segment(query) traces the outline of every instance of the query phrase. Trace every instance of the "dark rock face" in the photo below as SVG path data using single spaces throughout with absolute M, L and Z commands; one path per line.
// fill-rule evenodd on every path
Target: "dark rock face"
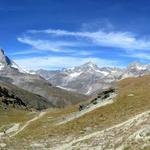
M 108 89 L 107 89 L 98 94 L 98 98 L 101 98 L 102 100 L 105 99 L 110 96 L 110 94 L 114 93 L 115 91 L 115 89 L 114 88 L 110 88 Z
M 17 108 L 28 109 L 28 108 L 24 102 L 19 98 L 17 97 L 13 98 L 9 97 L 2 97 L 2 106 L 5 110 L 6 109 L 10 107 Z
M 23 109 L 28 110 L 33 109 L 40 110 L 45 109 L 50 107 L 54 107 L 54 105 L 52 103 L 48 102 L 45 98 L 40 96 L 26 91 L 15 86 L 11 84 L 5 83 L 0 83 L 0 106 L 7 109 L 12 107 L 15 108 Z
M 22 99 L 17 96 L 16 96 L 12 93 L 9 91 L 8 90 L 8 89 L 0 87 L 0 95 L 2 103 L 2 107 L 6 109 L 10 107 L 15 107 L 13 108 L 18 107 L 22 108 L 27 109 L 27 105 L 24 103 Z
M 115 94 L 116 93 L 116 89 L 114 88 L 110 88 L 106 89 L 100 92 L 93 97 L 90 101 L 90 102 L 79 105 L 79 111 L 81 111 L 87 108 L 89 108 L 93 105 L 95 105 L 104 101 L 107 101 L 107 98 L 110 98 L 112 94 Z

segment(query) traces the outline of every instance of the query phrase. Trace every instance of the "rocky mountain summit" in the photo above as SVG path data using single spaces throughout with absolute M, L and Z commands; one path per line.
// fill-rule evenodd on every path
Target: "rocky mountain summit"
M 109 88 L 110 87 L 116 83 L 116 81 L 129 77 L 136 77 L 144 75 L 150 74 L 150 65 L 148 64 L 144 65 L 137 62 L 135 62 L 131 64 L 126 68 L 121 69 L 119 68 L 103 67 L 99 67 L 95 64 L 91 62 L 88 62 L 80 66 L 69 69 L 63 69 L 62 71 L 58 70 L 55 71 L 39 70 L 36 73 L 40 75 L 54 85 L 66 90 L 79 92 L 80 93 L 89 95 L 90 94 L 97 91 Z
M 112 68 L 106 67 L 100 68 L 95 64 L 91 62 L 89 62 L 80 66 L 69 69 L 65 69 L 61 71 L 54 71 L 38 70 L 36 73 L 40 75 L 50 82 L 54 85 L 63 89 L 69 90 L 70 91 L 74 91 L 85 94 L 90 94 L 96 91 L 96 90 L 103 89 L 110 87 L 113 83 L 114 79 L 119 78 L 121 74 L 122 70 L 118 68 Z
M 49 82 L 42 77 L 37 74 L 30 73 L 24 70 L 20 67 L 13 61 L 5 55 L 4 50 L 0 49 L 0 82 L 4 82 L 4 83 L 16 85 L 18 87 L 32 93 L 37 94 L 45 98 L 49 102 L 53 105 L 50 106 L 60 107 L 64 107 L 64 106 L 79 102 L 80 101 L 85 100 L 86 97 L 80 94 L 75 93 L 66 91 L 67 90 L 61 89 L 59 88 L 54 86 Z
M 20 72 L 25 73 L 27 72 L 20 67 L 13 61 L 6 56 L 3 49 L 0 49 L 0 70 L 4 70 L 8 69 L 12 68 L 10 69 L 15 69 L 19 71 Z

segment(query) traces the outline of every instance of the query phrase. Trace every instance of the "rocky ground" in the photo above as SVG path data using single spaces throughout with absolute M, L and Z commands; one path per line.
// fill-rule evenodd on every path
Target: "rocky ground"
M 21 145 L 17 143 L 13 145 L 9 145 L 7 146 L 5 142 L 9 139 L 17 134 L 27 127 L 30 123 L 30 122 L 35 121 L 44 115 L 45 115 L 45 112 L 40 113 L 39 115 L 26 123 L 23 127 L 19 128 L 19 124 L 15 124 L 6 131 L 7 136 L 8 139 L 6 140 L 6 135 L 2 134 L 1 132 L 0 145 L 1 149 L 5 149 L 14 150 L 18 149 L 22 147 L 27 150 L 28 149 L 41 150 L 39 149 L 46 150 L 80 150 L 78 149 L 87 150 L 127 150 L 125 149 L 133 150 L 137 150 L 141 149 L 145 150 L 146 148 L 150 147 L 150 111 L 146 111 L 146 112 L 137 115 L 124 122 L 121 123 L 113 126 L 100 131 L 94 131 L 94 133 L 92 128 L 87 129 L 87 133 L 82 136 L 69 136 L 50 138 L 50 137 L 45 140 L 35 140 L 28 142 L 30 143 L 25 143 L 28 141 L 24 141 Z M 90 129 L 90 133 L 88 133 L 89 131 Z
M 70 139 L 70 141 L 67 140 L 61 144 L 58 144 L 58 147 L 54 146 L 54 149 L 67 150 L 73 149 L 75 150 L 80 149 L 89 150 L 122 150 L 127 149 L 127 148 L 132 150 L 139 149 L 143 149 L 147 147 L 150 147 L 150 111 L 147 111 L 132 118 L 124 122 L 103 130 L 102 131 L 98 131 L 79 137 Z
M 79 149 L 86 150 L 135 150 L 143 149 L 144 150 L 149 147 L 150 147 L 150 111 L 146 111 L 142 113 L 137 115 L 136 115 L 128 120 L 118 124 L 112 126 L 103 130 L 94 130 L 94 128 L 88 127 L 90 128 L 87 127 L 82 136 L 82 132 L 78 137 L 77 135 L 61 136 L 61 135 L 54 138 L 52 137 L 48 137 L 45 139 L 41 139 L 29 141 L 25 140 L 20 144 L 12 138 L 14 137 L 21 132 L 27 128 L 32 122 L 36 122 L 39 119 L 46 115 L 47 115 L 48 112 L 43 112 L 39 113 L 34 117 L 23 125 L 19 124 L 13 124 L 4 132 L 6 133 L 2 132 L 0 134 L 0 148 L 3 150 L 7 149 L 12 150 L 17 150 L 21 148 L 26 150 L 30 149 L 37 150 L 79 150 Z M 54 123 L 56 126 L 67 123 L 67 122 L 75 119 L 91 111 L 95 108 L 101 107 L 102 106 L 108 103 L 108 104 L 113 102 L 112 99 L 108 99 L 110 101 L 98 103 L 95 107 L 94 105 L 80 112 L 80 111 L 72 113 L 60 119 L 60 117 L 56 118 L 55 119 Z M 13 143 L 7 141 L 11 140 L 12 139 Z M 112 97 L 114 96 L 113 94 Z M 63 123 L 62 121 L 63 118 Z
M 0 149 L 5 150 L 74 150 L 141 150 L 149 150 L 150 148 L 150 93 L 149 95 L 150 86 L 146 83 L 150 82 L 150 76 L 144 76 L 146 77 L 132 78 L 120 82 L 117 89 L 110 94 L 107 92 L 100 93 L 98 96 L 84 104 L 83 110 L 78 106 L 73 105 L 72 107 L 64 109 L 49 109 L 45 111 L 39 112 L 31 112 L 25 111 L 23 114 L 22 111 L 16 112 L 12 116 L 13 111 L 7 112 L 1 112 L 1 118 L 2 122 L 0 122 Z

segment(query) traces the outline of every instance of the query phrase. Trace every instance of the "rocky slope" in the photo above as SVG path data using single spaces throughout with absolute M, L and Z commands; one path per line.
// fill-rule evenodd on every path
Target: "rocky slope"
M 47 82 L 46 80 L 38 75 L 32 74 L 27 72 L 20 68 L 17 64 L 7 57 L 2 49 L 0 49 L 0 80 L 4 82 L 10 83 L 15 85 L 18 87 L 33 93 L 36 94 L 37 94 L 45 98 L 56 107 L 63 107 L 67 105 L 74 104 L 86 99 L 86 97 L 80 94 L 77 94 L 73 92 L 69 92 L 65 90 L 61 89 L 57 87 L 52 86 L 52 84 Z
M 117 83 L 117 87 L 115 91 L 111 89 L 104 91 L 95 97 L 96 103 L 94 101 L 90 101 L 94 104 L 87 105 L 88 107 L 80 111 L 76 106 L 63 109 L 53 109 L 33 115 L 28 121 L 16 122 L 15 121 L 8 126 L 9 123 L 5 124 L 0 123 L 2 127 L 7 127 L 7 135 L 3 135 L 1 128 L 0 129 L 0 147 L 6 149 L 17 150 L 21 149 L 25 150 L 30 149 L 57 150 L 75 150 L 79 149 L 88 150 L 103 150 L 107 149 L 116 150 L 149 150 L 150 146 L 150 130 L 149 126 L 150 122 L 150 92 L 149 94 L 150 86 L 149 87 L 150 80 L 150 76 L 142 76 L 144 77 L 131 78 L 125 79 Z M 109 103 L 105 104 L 105 99 L 110 98 Z M 112 99 L 111 95 L 115 92 L 117 95 Z M 10 114 L 6 115 L 10 117 Z
M 126 68 L 125 69 L 115 68 L 106 67 L 100 68 L 95 64 L 91 62 L 89 62 L 80 66 L 70 69 L 65 69 L 61 71 L 54 71 L 38 70 L 36 73 L 40 75 L 50 82 L 54 85 L 66 90 L 70 91 L 74 91 L 88 95 L 94 92 L 105 89 L 112 86 L 118 81 L 121 79 L 123 79 L 129 77 L 134 77 L 150 74 L 150 65 L 143 65 L 139 63 L 135 62 L 131 64 Z
M 50 107 L 54 107 L 54 106 L 51 102 L 47 101 L 47 99 L 38 95 L 31 93 L 25 90 L 19 88 L 11 84 L 0 82 L 0 109 L 3 110 L 7 110 L 11 108 L 17 108 L 21 110 L 32 110 L 30 109 L 40 110 L 45 109 Z

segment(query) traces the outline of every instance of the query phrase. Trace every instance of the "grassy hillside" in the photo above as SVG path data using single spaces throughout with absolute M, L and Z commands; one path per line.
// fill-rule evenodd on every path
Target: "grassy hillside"
M 51 124 L 51 121 L 47 123 L 47 117 L 54 117 L 52 116 L 58 117 L 61 113 L 61 115 L 66 113 L 64 113 L 65 111 L 68 113 L 74 111 L 78 111 L 78 108 L 70 108 L 69 111 L 64 110 L 58 110 L 51 113 L 51 111 L 46 117 L 41 119 L 39 123 L 34 123 L 25 131 L 21 133 L 19 137 L 25 137 L 29 135 L 29 133 L 36 137 L 39 136 L 46 136 L 41 132 L 45 133 L 45 129 L 41 126 L 44 124 L 47 126 L 46 131 L 46 135 L 54 135 L 79 134 L 82 130 L 83 132 L 86 127 L 91 127 L 96 130 L 100 128 L 100 130 L 115 124 L 119 123 L 128 119 L 133 116 L 142 112 L 150 109 L 150 76 L 146 76 L 142 77 L 136 78 L 131 78 L 125 79 L 121 81 L 116 85 L 118 94 L 116 98 L 114 103 L 101 107 L 79 118 L 62 125 L 56 127 Z M 35 130 L 31 129 L 36 126 Z
M 1 127 L 12 123 L 17 123 L 22 122 L 22 123 L 27 121 L 31 119 L 31 118 L 35 116 L 35 114 L 31 112 L 29 113 L 28 111 L 20 110 L 11 108 L 6 111 L 2 111 L 4 110 L 0 109 L 0 121 L 1 119 L 0 124 L 0 130 L 1 128 Z
M 97 109 L 75 120 L 70 122 L 67 124 L 60 127 L 60 130 L 57 132 L 64 131 L 64 134 L 72 132 L 76 133 L 79 131 L 84 130 L 84 128 L 89 127 L 99 128 L 102 129 L 125 120 L 133 116 L 142 112 L 150 109 L 150 76 L 142 76 L 144 77 L 135 78 L 131 78 L 125 79 L 119 82 L 118 82 L 116 86 L 118 95 L 115 99 L 115 102 L 111 104 Z
M 113 103 L 100 107 L 83 115 L 78 118 L 68 122 L 64 124 L 58 125 L 57 123 L 67 115 L 74 112 L 78 112 L 78 105 L 72 106 L 63 109 L 54 108 L 56 109 L 47 109 L 46 114 L 37 120 L 30 123 L 26 128 L 10 139 L 4 141 L 8 144 L 8 148 L 13 146 L 16 150 L 22 147 L 18 144 L 21 143 L 26 147 L 34 141 L 44 143 L 46 140 L 49 148 L 51 145 L 55 145 L 55 142 L 61 145 L 61 143 L 68 138 L 73 137 L 79 137 L 85 136 L 88 134 L 103 130 L 112 126 L 123 122 L 131 118 L 136 115 L 146 111 L 150 109 L 150 76 L 142 76 L 144 77 L 133 78 L 129 78 L 118 82 L 116 86 L 117 96 L 115 98 Z M 37 114 L 28 114 L 28 116 L 26 112 L 23 112 L 23 120 L 19 119 L 20 123 L 24 124 L 24 120 L 28 120 Z M 15 116 L 10 122 L 18 122 Z M 8 119 L 12 118 L 10 113 L 7 113 Z M 15 112 L 14 114 L 20 116 L 21 113 Z M 133 148 L 127 147 L 124 149 L 131 149 Z M 138 146 L 135 150 L 139 150 Z M 5 122 L 6 117 L 5 115 L 4 122 Z M 147 146 L 146 150 L 150 148 Z

